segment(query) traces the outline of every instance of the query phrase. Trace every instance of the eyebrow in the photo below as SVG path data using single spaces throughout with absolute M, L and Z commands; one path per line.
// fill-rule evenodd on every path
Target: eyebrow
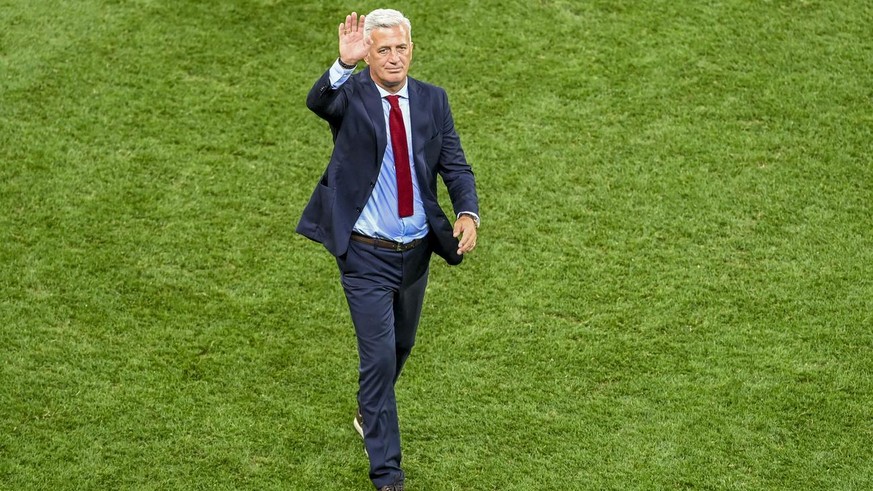
M 399 44 L 393 45 L 387 44 L 378 46 L 377 49 L 379 51 L 386 49 L 389 49 L 393 47 L 396 48 L 408 48 L 409 44 L 409 43 L 404 42 Z

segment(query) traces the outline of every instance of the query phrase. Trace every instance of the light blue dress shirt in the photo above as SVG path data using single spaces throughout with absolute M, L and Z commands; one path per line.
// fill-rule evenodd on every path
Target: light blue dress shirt
M 391 142 L 389 119 L 390 104 L 385 97 L 392 94 L 377 85 L 382 101 L 387 140 L 387 145 L 378 177 L 371 195 L 354 227 L 354 231 L 364 235 L 405 243 L 428 235 L 428 225 L 414 165 L 410 112 L 408 92 L 408 83 L 396 93 L 403 117 L 406 134 L 413 188 L 413 216 L 399 218 L 396 176 L 393 149 Z M 336 62 L 331 70 L 330 79 L 334 90 L 343 84 L 354 70 L 343 70 Z
M 396 177 L 390 133 L 389 118 L 390 104 L 385 97 L 392 94 L 377 85 L 382 101 L 387 141 L 387 145 L 378 177 L 372 193 L 353 229 L 360 234 L 405 243 L 427 236 L 428 226 L 415 169 L 414 162 L 408 89 L 408 83 L 395 94 L 399 96 L 399 102 L 407 135 L 407 145 L 410 150 L 409 160 L 413 186 L 413 216 L 399 218 Z M 331 68 L 329 76 L 332 88 L 337 89 L 348 80 L 354 70 L 342 68 L 337 60 Z M 478 225 L 478 216 L 471 212 L 461 212 L 472 216 Z

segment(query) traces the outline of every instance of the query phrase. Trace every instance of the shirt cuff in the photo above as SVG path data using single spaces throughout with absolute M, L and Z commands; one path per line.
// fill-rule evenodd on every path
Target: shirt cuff
M 458 213 L 457 217 L 458 219 L 463 215 L 467 215 L 471 217 L 474 221 L 476 228 L 478 229 L 480 225 L 480 220 L 479 216 L 475 213 L 468 211 L 461 211 L 463 212 Z
M 337 58 L 332 66 L 331 66 L 329 74 L 329 79 L 332 89 L 337 89 L 351 76 L 355 69 L 344 69 L 339 63 L 339 59 Z

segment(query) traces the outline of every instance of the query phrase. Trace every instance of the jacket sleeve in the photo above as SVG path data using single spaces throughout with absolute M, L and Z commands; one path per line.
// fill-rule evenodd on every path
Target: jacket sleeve
M 328 70 L 318 79 L 310 90 L 307 96 L 306 103 L 307 107 L 317 115 L 328 122 L 333 128 L 338 128 L 348 103 L 348 96 L 346 86 L 349 84 L 344 84 L 336 89 L 331 88 L 330 75 L 330 70 Z

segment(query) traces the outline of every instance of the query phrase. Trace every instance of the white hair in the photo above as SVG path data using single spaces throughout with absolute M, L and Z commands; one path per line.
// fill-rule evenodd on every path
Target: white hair
M 377 9 L 366 15 L 364 26 L 364 33 L 365 37 L 369 37 L 372 31 L 379 28 L 389 28 L 401 25 L 406 29 L 411 40 L 411 22 L 401 12 L 391 9 Z

